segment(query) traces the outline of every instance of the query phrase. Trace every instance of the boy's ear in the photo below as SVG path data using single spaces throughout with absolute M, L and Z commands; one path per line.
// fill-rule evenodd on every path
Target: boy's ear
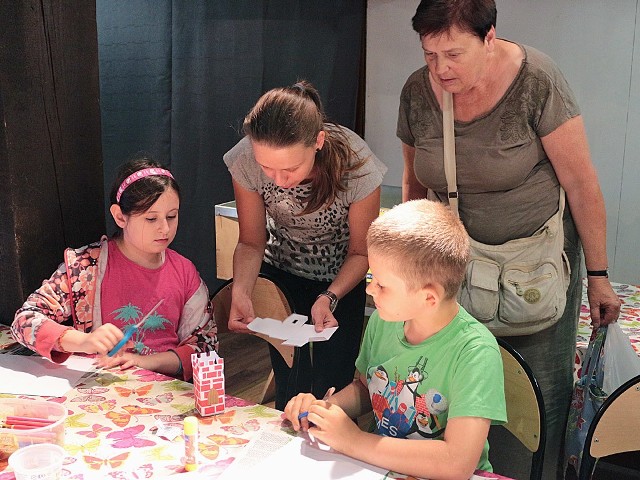
M 423 297 L 427 306 L 430 307 L 434 307 L 438 305 L 442 301 L 444 297 L 444 288 L 437 284 L 428 284 L 422 288 L 423 293 Z
M 110 212 L 115 222 L 118 227 L 123 228 L 126 224 L 126 220 L 124 215 L 121 210 L 120 206 L 116 204 L 112 204 L 110 208 Z

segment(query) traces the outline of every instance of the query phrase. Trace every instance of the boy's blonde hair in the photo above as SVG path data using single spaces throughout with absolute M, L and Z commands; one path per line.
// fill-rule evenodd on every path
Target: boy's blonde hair
M 464 276 L 469 257 L 469 239 L 463 224 L 448 207 L 441 203 L 428 200 L 413 200 L 398 205 L 376 219 L 370 227 L 367 236 L 367 246 L 369 250 L 381 255 L 392 262 L 395 268 L 394 274 L 398 275 L 406 282 L 407 288 L 414 290 L 436 283 L 444 287 L 446 299 L 455 298 Z

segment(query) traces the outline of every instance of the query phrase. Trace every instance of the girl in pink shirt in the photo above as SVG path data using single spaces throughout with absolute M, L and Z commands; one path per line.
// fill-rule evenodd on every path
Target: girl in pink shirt
M 73 352 L 98 355 L 99 366 L 127 368 L 135 366 L 188 380 L 192 377 L 190 357 L 192 353 L 217 349 L 217 330 L 210 306 L 208 290 L 192 262 L 168 247 L 176 235 L 180 200 L 179 188 L 171 173 L 149 158 L 141 157 L 128 162 L 121 168 L 112 188 L 110 211 L 119 230 L 111 238 L 103 237 L 100 241 L 78 249 L 66 249 L 62 265 L 30 296 L 16 314 L 11 329 L 17 341 L 39 354 L 61 364 Z M 106 356 L 124 336 L 123 330 L 130 325 L 134 325 L 153 310 L 124 347 L 111 357 Z

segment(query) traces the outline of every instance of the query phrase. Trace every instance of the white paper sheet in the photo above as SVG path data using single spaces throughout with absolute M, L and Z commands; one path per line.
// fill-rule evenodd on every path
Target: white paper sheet
M 258 464 L 241 468 L 238 464 L 233 470 L 229 469 L 228 473 L 234 478 L 277 478 L 281 480 L 298 480 L 302 478 L 309 480 L 345 479 L 354 480 L 379 480 L 385 477 L 387 471 L 358 461 L 346 456 L 330 451 L 323 451 L 315 446 L 311 445 L 302 437 L 296 437 L 287 444 L 278 449 Z M 229 478 L 226 471 L 221 478 Z
M 240 478 L 276 478 L 280 480 L 316 480 L 347 479 L 352 480 L 381 480 L 391 478 L 403 479 L 408 477 L 398 474 L 390 476 L 388 470 L 379 468 L 351 458 L 326 448 L 319 448 L 317 443 L 310 443 L 308 435 L 300 435 L 283 445 L 280 441 L 274 441 L 271 448 L 257 448 L 255 452 L 247 452 L 247 458 L 237 460 L 219 476 L 202 478 L 216 478 L 220 480 L 232 480 Z M 498 480 L 490 478 L 473 475 L 469 480 Z M 273 440 L 265 436 L 258 443 L 270 442 Z
M 255 332 L 263 334 L 273 338 L 284 340 L 283 345 L 302 346 L 309 342 L 326 341 L 331 337 L 338 327 L 332 327 L 326 328 L 321 332 L 315 332 L 314 326 L 310 324 L 306 324 L 308 317 L 300 314 L 292 314 L 283 321 L 265 318 L 256 317 L 248 326 L 249 329 Z
M 56 364 L 43 357 L 36 355 L 32 356 L 0 355 L 0 393 L 22 395 L 32 395 L 61 397 L 76 385 L 87 372 L 95 371 L 94 358 L 72 355 L 63 364 Z

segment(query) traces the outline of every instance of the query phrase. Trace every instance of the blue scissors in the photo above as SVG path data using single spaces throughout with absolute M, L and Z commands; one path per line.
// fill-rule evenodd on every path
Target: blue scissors
M 124 336 L 114 347 L 107 355 L 109 357 L 113 356 L 127 343 L 132 336 L 139 328 L 157 309 L 162 303 L 165 299 L 160 299 L 156 305 L 136 324 L 127 326 L 125 330 Z

